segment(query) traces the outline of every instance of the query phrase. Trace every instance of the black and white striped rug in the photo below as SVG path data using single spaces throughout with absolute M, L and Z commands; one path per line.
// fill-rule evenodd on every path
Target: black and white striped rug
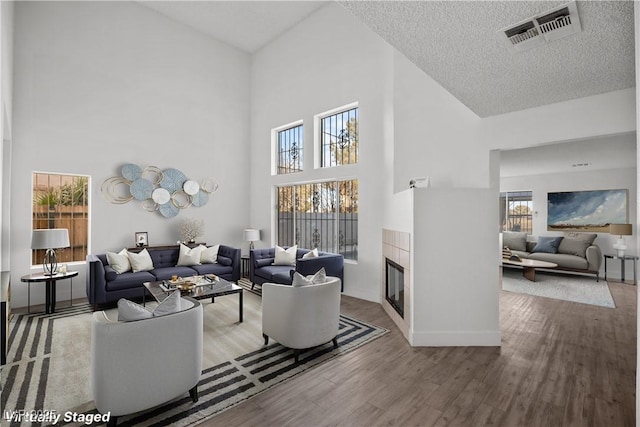
M 119 425 L 191 425 L 210 417 L 326 361 L 352 350 L 389 331 L 342 315 L 340 320 L 339 349 L 333 349 L 332 342 L 301 353 L 299 364 L 294 362 L 293 351 L 275 343 L 265 346 L 260 344 L 262 337 L 259 330 L 259 297 L 245 294 L 245 322 L 237 324 L 237 302 L 230 299 L 216 299 L 216 303 L 205 308 L 205 332 L 204 367 L 199 385 L 199 401 L 194 404 L 186 393 L 183 397 L 151 410 L 119 418 Z M 68 411 L 81 414 L 92 414 L 96 412 L 91 395 L 88 375 L 90 354 L 90 327 L 91 311 L 89 306 L 80 306 L 61 310 L 53 316 L 38 314 L 12 316 L 8 362 L 1 370 L 2 382 L 2 425 L 22 425 L 8 420 L 13 411 L 55 411 L 60 415 Z M 212 346 L 228 347 L 229 354 L 236 353 L 235 357 L 223 361 L 209 355 L 208 344 Z M 244 352 L 232 347 L 238 342 L 249 342 Z M 43 422 L 23 425 L 47 425 L 51 423 Z

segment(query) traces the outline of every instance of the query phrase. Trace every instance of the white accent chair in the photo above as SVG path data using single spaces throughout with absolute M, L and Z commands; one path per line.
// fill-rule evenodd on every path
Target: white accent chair
M 103 311 L 93 313 L 91 347 L 91 374 L 93 395 L 96 407 L 100 413 L 110 412 L 111 416 L 108 424 L 116 425 L 118 416 L 136 413 L 169 401 L 188 392 L 195 403 L 198 399 L 197 386 L 201 376 L 203 351 L 203 309 L 199 302 L 190 298 L 181 298 L 181 311 L 163 316 L 128 322 L 111 321 Z
M 341 290 L 341 280 L 336 277 L 327 277 L 328 281 L 323 283 L 296 287 L 272 283 L 264 283 L 262 287 L 262 326 L 263 336 L 267 346 L 270 336 L 284 346 L 295 350 L 295 363 L 299 361 L 300 351 L 332 341 L 336 349 L 338 345 L 337 340 L 339 325 Z

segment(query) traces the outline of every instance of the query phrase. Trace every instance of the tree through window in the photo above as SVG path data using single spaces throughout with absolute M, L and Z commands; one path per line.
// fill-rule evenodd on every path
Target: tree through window
M 509 231 L 526 232 L 533 235 L 532 224 L 532 191 L 521 191 L 519 192 L 500 192 L 500 199 L 501 225 L 501 231 Z
M 358 107 L 327 116 L 321 119 L 321 167 L 328 167 L 358 163 L 359 136 L 358 115 Z
M 277 244 L 281 246 L 290 246 L 296 244 L 300 247 L 343 254 L 346 259 L 357 260 L 358 228 L 358 180 L 346 180 L 344 181 L 329 181 L 278 187 L 278 205 L 277 218 L 278 222 L 277 239 Z
M 89 194 L 89 177 L 82 175 L 72 175 L 41 173 L 35 172 L 32 177 L 33 186 L 32 191 L 32 229 L 44 229 L 63 228 L 68 229 L 70 247 L 55 251 L 59 262 L 85 261 L 88 250 Z M 32 265 L 42 264 L 45 250 L 32 250 Z

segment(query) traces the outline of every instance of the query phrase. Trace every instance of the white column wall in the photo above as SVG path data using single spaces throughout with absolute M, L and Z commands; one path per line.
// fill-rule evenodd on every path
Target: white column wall
M 640 8 L 638 2 L 634 2 L 634 17 L 635 39 L 635 63 L 636 77 L 635 100 L 635 106 L 638 110 L 640 96 Z M 640 340 L 638 340 L 636 335 L 637 354 L 636 375 L 636 426 L 640 425 L 640 375 L 637 374 L 640 370 Z M 636 131 L 636 148 L 637 164 L 640 164 L 640 150 L 637 149 L 640 144 L 640 135 Z M 640 330 L 640 315 L 638 315 L 640 306 L 640 293 L 637 292 L 637 326 L 636 331 Z M 640 209 L 636 205 L 636 224 L 640 224 Z M 640 253 L 640 236 L 636 236 L 636 253 Z M 640 129 L 640 116 L 636 114 L 635 119 L 636 129 Z M 640 180 L 640 168 L 636 167 L 637 178 L 636 183 Z M 636 198 L 636 204 L 640 204 L 640 198 Z
M 249 219 L 248 177 L 245 173 L 249 134 L 249 95 L 250 56 L 134 2 L 18 2 L 15 17 L 13 172 L 11 209 L 12 305 L 18 307 L 27 305 L 26 285 L 20 282 L 20 276 L 39 270 L 30 268 L 31 200 L 32 171 L 91 175 L 91 227 L 90 252 L 97 253 L 134 246 L 134 232 L 147 231 L 150 245 L 176 244 L 180 222 L 186 218 L 205 219 L 205 234 L 200 239 L 210 244 L 222 243 L 238 247 L 242 244 L 242 231 Z M 107 178 L 118 174 L 125 163 L 180 169 L 191 179 L 216 178 L 220 188 L 203 207 L 186 209 L 172 220 L 144 210 L 138 200 L 122 205 L 111 204 L 100 193 L 101 184 Z M 69 267 L 80 270 L 80 276 L 73 281 L 73 297 L 85 296 L 85 267 L 83 262 Z M 44 302 L 44 286 L 33 286 L 31 304 Z M 69 298 L 68 283 L 60 282 L 58 300 Z
M 12 93 L 13 79 L 13 43 L 14 1 L 2 1 L 0 5 L 0 56 L 1 60 L 0 71 L 0 135 L 2 143 L 0 147 L 0 271 L 7 271 L 10 267 L 9 233 L 10 229 L 9 202 L 10 198 L 10 179 L 9 175 L 11 161 L 10 154 L 13 99 Z

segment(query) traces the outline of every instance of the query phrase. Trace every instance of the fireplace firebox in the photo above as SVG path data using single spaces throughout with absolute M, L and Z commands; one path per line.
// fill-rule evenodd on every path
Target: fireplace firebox
M 386 286 L 386 299 L 401 317 L 404 318 L 404 268 L 398 264 L 387 258 L 386 259 L 386 280 L 385 278 Z

